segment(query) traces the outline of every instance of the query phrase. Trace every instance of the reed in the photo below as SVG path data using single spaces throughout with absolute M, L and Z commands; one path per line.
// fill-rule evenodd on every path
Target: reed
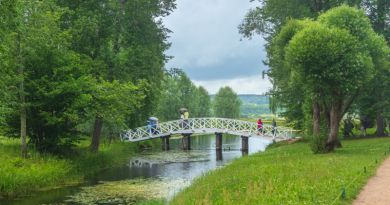
M 111 144 L 102 144 L 101 149 L 98 153 L 90 153 L 88 146 L 89 142 L 87 140 L 79 144 L 76 150 L 77 154 L 67 158 L 62 158 L 46 154 L 41 154 L 31 149 L 29 151 L 29 156 L 26 160 L 20 157 L 20 139 L 0 137 L 0 198 L 14 196 L 27 195 L 32 192 L 44 188 L 48 188 L 77 183 L 80 183 L 86 175 L 92 174 L 105 168 L 121 164 L 138 150 L 138 143 L 127 143 L 115 142 Z

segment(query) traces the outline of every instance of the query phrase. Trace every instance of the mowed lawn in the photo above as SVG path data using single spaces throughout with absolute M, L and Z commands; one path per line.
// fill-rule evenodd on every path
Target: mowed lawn
M 389 156 L 390 138 L 375 138 L 373 139 L 365 139 L 342 141 L 343 147 L 331 154 L 312 154 L 308 144 L 304 142 L 288 145 L 270 147 L 267 151 L 239 159 L 227 166 L 209 173 L 199 178 L 189 187 L 176 196 L 171 203 L 180 205 L 185 204 L 265 204 L 324 204 L 328 205 L 335 204 L 350 204 L 370 177 L 375 174 L 375 170 L 384 159 Z

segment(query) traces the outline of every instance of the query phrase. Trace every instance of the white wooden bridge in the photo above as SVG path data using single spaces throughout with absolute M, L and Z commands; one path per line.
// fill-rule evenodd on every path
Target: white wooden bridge
M 145 126 L 130 130 L 128 130 L 121 134 L 121 139 L 124 141 L 141 141 L 156 138 L 162 138 L 173 135 L 182 134 L 180 135 L 203 134 L 223 134 L 223 133 L 245 137 L 250 137 L 255 136 L 267 138 L 276 141 L 285 140 L 291 138 L 293 129 L 284 127 L 273 127 L 267 124 L 264 124 L 262 129 L 258 131 L 258 126 L 256 122 L 250 122 L 241 120 L 221 118 L 191 118 L 187 120 L 177 120 L 160 123 L 156 126 Z

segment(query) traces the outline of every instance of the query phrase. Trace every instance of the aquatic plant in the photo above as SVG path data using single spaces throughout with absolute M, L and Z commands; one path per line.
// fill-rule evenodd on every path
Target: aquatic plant
M 69 203 L 90 204 L 134 204 L 143 202 L 148 201 L 152 201 L 156 200 L 160 201 L 167 198 L 167 196 L 172 196 L 176 193 L 172 192 L 174 187 L 184 187 L 189 185 L 188 181 L 181 179 L 175 179 L 151 178 L 149 179 L 136 179 L 119 181 L 109 182 L 102 182 L 99 184 L 94 186 L 84 187 L 81 191 L 74 195 L 69 197 L 70 198 L 65 201 Z

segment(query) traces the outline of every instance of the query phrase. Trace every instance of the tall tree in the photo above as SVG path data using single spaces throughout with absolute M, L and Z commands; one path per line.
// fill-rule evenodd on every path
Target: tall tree
M 157 116 L 163 120 L 173 120 L 179 118 L 179 109 L 184 107 L 188 109 L 191 117 L 206 117 L 210 115 L 210 98 L 207 91 L 203 87 L 199 87 L 195 86 L 182 70 L 178 69 L 172 69 L 166 73 L 162 85 L 162 91 L 158 107 Z
M 325 0 L 292 0 L 288 1 L 278 0 L 250 0 L 258 2 L 258 7 L 249 10 L 239 27 L 239 31 L 244 37 L 251 38 L 257 35 L 262 35 L 266 40 L 267 60 L 264 61 L 265 65 L 269 66 L 270 70 L 266 71 L 273 86 L 269 93 L 273 100 L 271 102 L 273 107 L 283 107 L 285 111 L 281 114 L 289 121 L 292 121 L 296 128 L 300 129 L 304 129 L 304 109 L 308 109 L 303 104 L 303 100 L 304 98 L 301 85 L 290 85 L 288 77 L 286 78 L 283 72 L 277 73 L 271 69 L 275 66 L 281 66 L 281 64 L 277 62 L 273 54 L 277 48 L 275 48 L 287 43 L 283 39 L 278 40 L 274 39 L 284 25 L 291 19 L 315 18 L 322 13 L 334 7 L 344 4 L 359 6 L 361 0 Z M 295 32 L 293 28 L 290 32 L 286 32 L 286 39 Z M 283 53 L 283 51 L 279 49 L 278 53 Z M 275 42 L 280 45 L 271 45 Z
M 264 36 L 269 43 L 274 36 L 278 33 L 283 25 L 290 19 L 316 18 L 321 13 L 326 11 L 331 8 L 347 3 L 349 5 L 359 5 L 361 0 L 322 0 L 291 0 L 287 1 L 279 0 L 250 0 L 253 1 L 257 1 L 259 5 L 258 7 L 249 10 L 243 21 L 239 26 L 240 33 L 249 38 L 257 34 Z
M 12 109 L 11 102 L 15 102 L 16 93 L 14 90 L 10 90 L 8 85 L 12 82 L 15 82 L 16 73 L 11 70 L 9 64 L 12 63 L 14 58 L 9 45 L 14 45 L 14 32 L 16 28 L 17 24 L 17 1 L 9 0 L 0 1 L 0 66 L 1 70 L 0 81 L 0 96 L 2 96 L 0 99 L 0 131 L 3 132 L 6 125 L 6 120 L 8 116 L 12 113 Z M 22 147 L 22 156 L 25 156 L 26 150 L 25 143 Z M 24 142 L 22 138 L 22 143 Z
M 209 94 L 205 88 L 201 86 L 198 87 L 198 92 L 197 96 L 198 98 L 198 102 L 199 110 L 198 117 L 209 117 L 211 114 L 211 102 Z
M 217 117 L 230 118 L 239 118 L 240 116 L 240 108 L 241 102 L 238 96 L 237 95 L 230 87 L 226 86 L 219 89 L 214 99 L 213 104 L 214 115 Z
M 63 19 L 63 27 L 70 27 L 72 31 L 72 44 L 74 50 L 86 56 L 91 60 L 93 68 L 92 73 L 98 81 L 112 82 L 115 80 L 122 83 L 131 82 L 135 84 L 141 79 L 145 79 L 150 89 L 143 89 L 145 96 L 143 99 L 138 112 L 130 113 L 126 119 L 128 126 L 134 126 L 143 123 L 146 117 L 152 113 L 156 106 L 158 99 L 160 83 L 163 77 L 163 70 L 164 64 L 167 59 L 164 52 L 169 46 L 167 39 L 168 30 L 163 26 L 161 17 L 168 15 L 175 7 L 175 0 L 136 0 L 132 1 L 124 0 L 105 0 L 97 2 L 91 0 L 74 2 L 59 0 L 60 4 L 68 7 L 72 10 L 67 17 Z M 91 148 L 93 151 L 97 151 L 103 127 L 106 119 L 97 112 L 95 112 Z M 106 123 L 107 126 L 113 123 Z
M 91 145 L 93 152 L 98 150 L 103 125 L 103 121 L 110 125 L 115 125 L 114 129 L 110 129 L 112 133 L 127 127 L 126 123 L 127 117 L 140 110 L 151 83 L 141 78 L 134 80 L 130 67 L 119 64 L 127 58 L 121 52 L 123 43 L 114 44 L 121 31 L 115 32 L 117 17 L 123 15 L 125 10 L 125 2 L 112 1 L 98 2 L 87 1 L 77 2 L 48 0 L 42 1 L 38 0 L 30 1 L 25 0 L 11 1 L 0 1 L 0 10 L 5 12 L 0 14 L 1 22 L 0 40 L 1 78 L 6 80 L 2 81 L 2 89 L 7 95 L 7 103 L 2 104 L 0 112 L 9 112 L 6 118 L 8 134 L 14 134 L 19 131 L 22 137 L 22 155 L 26 157 L 26 137 L 30 136 L 30 141 L 38 150 L 43 152 L 68 153 L 68 149 L 79 139 L 82 129 L 80 124 L 94 118 L 96 122 Z M 148 60 L 150 64 L 156 63 L 157 67 L 162 65 L 155 62 L 163 62 L 155 58 Z M 146 32 L 158 35 L 152 28 L 145 28 Z M 145 58 L 155 55 L 144 51 Z M 162 3 L 156 6 L 162 10 L 166 5 Z M 149 11 L 156 8 L 148 7 Z M 140 60 L 136 58 L 133 62 Z M 133 67 L 142 66 L 138 64 Z
M 388 64 L 383 64 L 378 66 L 375 75 L 372 81 L 367 85 L 363 91 L 364 95 L 359 99 L 359 112 L 362 116 L 367 117 L 371 119 L 376 119 L 376 136 L 385 136 L 385 125 L 384 121 L 385 115 L 386 110 L 390 109 L 390 97 L 386 93 L 389 88 L 388 85 L 390 81 L 390 73 Z M 384 36 L 388 44 L 390 47 L 390 1 L 384 0 L 362 0 L 362 7 L 366 12 L 372 23 L 374 30 L 378 33 Z M 390 119 L 389 117 L 386 118 Z
M 346 6 L 342 6 L 330 10 L 320 16 L 317 22 L 312 22 L 308 21 L 300 23 L 285 49 L 285 63 L 291 70 L 289 78 L 293 81 L 303 86 L 306 103 L 313 104 L 313 130 L 315 134 L 319 134 L 320 125 L 318 124 L 321 119 L 320 115 L 323 115 L 323 119 L 329 130 L 326 145 L 326 150 L 331 151 L 340 144 L 337 138 L 341 119 L 345 113 L 359 94 L 364 84 L 374 76 L 375 68 L 385 61 L 389 51 L 384 40 L 372 30 L 369 20 L 365 15 L 363 11 Z
M 11 80 L 7 81 L 5 86 L 9 92 L 9 103 L 14 112 L 7 117 L 8 132 L 11 132 L 19 130 L 22 141 L 22 156 L 27 157 L 27 148 L 26 139 L 28 135 L 35 146 L 41 151 L 52 151 L 56 149 L 58 145 L 68 140 L 61 141 L 60 137 L 71 139 L 72 135 L 67 135 L 74 127 L 70 115 L 69 109 L 79 96 L 77 90 L 66 92 L 66 89 L 79 83 L 83 84 L 83 80 L 79 78 L 85 70 L 78 68 L 78 55 L 69 50 L 69 34 L 64 30 L 60 29 L 60 19 L 63 13 L 63 8 L 57 6 L 54 1 L 33 1 L 19 0 L 14 2 L 13 19 L 7 18 L 12 21 L 13 27 L 7 35 L 4 45 L 6 52 L 3 53 L 5 61 L 3 69 L 1 71 L 3 76 L 7 76 Z
M 262 35 L 267 41 L 266 49 L 268 54 L 268 59 L 264 62 L 272 69 L 277 63 L 272 55 L 275 46 L 272 43 L 277 34 L 281 31 L 281 27 L 290 19 L 315 18 L 320 14 L 331 8 L 344 4 L 355 6 L 363 9 L 370 19 L 375 31 L 384 36 L 389 44 L 390 28 L 390 15 L 388 15 L 390 6 L 390 1 L 386 0 L 346 0 L 323 1 L 311 0 L 307 1 L 299 0 L 286 1 L 276 0 L 258 0 L 259 7 L 252 9 L 248 12 L 239 28 L 240 32 L 246 37 L 250 38 L 257 34 Z M 364 107 L 360 106 L 361 114 L 371 112 L 376 113 L 377 131 L 377 135 L 383 135 L 383 121 L 382 110 L 386 110 L 390 106 L 386 103 L 385 86 L 389 75 L 384 69 L 377 68 L 375 77 L 370 84 L 369 82 L 362 91 L 366 93 L 362 100 L 368 102 L 360 104 L 369 104 L 372 106 Z M 291 96 L 289 92 L 282 88 L 280 83 L 283 78 L 276 79 L 276 72 L 268 71 L 270 79 L 274 86 L 270 93 L 273 98 L 273 106 L 277 106 L 285 108 L 284 116 L 289 120 L 295 121 L 298 128 L 303 128 L 304 110 L 308 108 L 302 104 L 302 92 L 298 90 Z M 287 85 L 288 81 L 283 84 Z M 312 106 L 310 109 L 316 108 Z

